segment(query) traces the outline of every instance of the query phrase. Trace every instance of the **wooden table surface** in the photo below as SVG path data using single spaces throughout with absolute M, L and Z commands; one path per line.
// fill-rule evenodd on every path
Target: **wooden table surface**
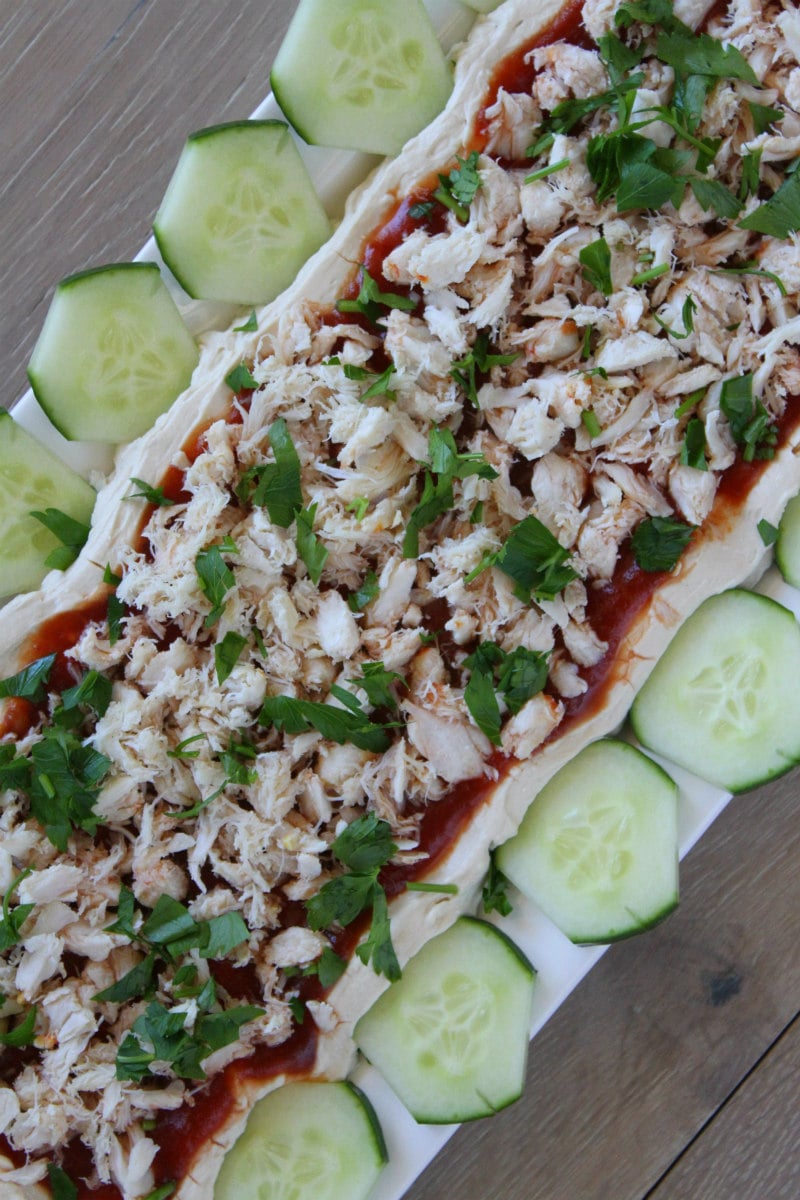
M 683 1200 L 796 1200 L 800 1195 L 800 870 L 797 771 L 775 784 L 734 800 L 684 864 L 679 912 L 646 937 L 613 948 L 532 1043 L 526 1096 L 495 1119 L 462 1129 L 409 1193 L 410 1200 Z M 185 136 L 201 126 L 248 115 L 268 90 L 268 69 L 294 5 L 287 0 L 0 0 L 0 296 L 0 373 L 3 405 L 10 406 L 25 389 L 25 365 L 55 283 L 68 272 L 130 257 L 141 247 Z

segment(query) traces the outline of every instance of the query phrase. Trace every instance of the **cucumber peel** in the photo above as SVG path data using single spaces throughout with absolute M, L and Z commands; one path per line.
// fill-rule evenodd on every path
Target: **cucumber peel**
M 770 598 L 735 588 L 705 601 L 679 630 L 635 700 L 631 715 L 633 729 L 642 744 L 711 782 L 733 792 L 746 790 L 786 772 L 800 760 L 800 628 L 791 612 Z
M 610 738 L 590 744 L 559 771 L 533 800 L 516 835 L 496 851 L 497 867 L 575 943 L 603 944 L 632 936 L 652 927 L 675 909 L 678 899 L 677 785 L 656 763 L 627 743 Z
M 214 1200 L 365 1200 L 388 1159 L 385 1144 L 376 1116 L 366 1096 L 350 1082 L 299 1082 L 287 1084 L 266 1096 L 253 1107 L 244 1131 L 225 1158 L 214 1188 Z
M 407 965 L 400 980 L 392 984 L 355 1026 L 354 1037 L 359 1048 L 382 1074 L 415 1119 L 421 1123 L 457 1123 L 490 1115 L 516 1100 L 522 1092 L 530 1031 L 532 999 L 535 971 L 510 938 L 485 921 L 463 916 L 450 929 L 429 941 Z
M 422 0 L 301 0 L 270 72 L 271 85 L 282 111 L 302 138 L 310 143 L 387 155 L 398 153 L 407 140 L 427 125 L 445 106 L 452 87 L 452 74 Z
M 80 476 L 65 464 L 18 424 L 8 412 L 0 409 L 0 598 L 37 588 L 49 570 L 45 559 L 62 544 L 31 512 L 56 508 L 83 524 L 89 525 L 96 497 L 94 489 Z
M 235 122 L 198 131 L 188 138 L 154 222 L 154 234 L 164 261 L 190 297 L 259 306 L 272 300 L 292 281 L 300 268 L 331 234 L 329 221 L 285 122 L 271 120 Z
M 55 427 L 69 440 L 125 443 L 144 433 L 188 385 L 199 356 L 197 346 L 185 326 L 155 263 L 124 263 L 104 266 L 67 277 L 58 284 L 27 370 L 36 399 Z

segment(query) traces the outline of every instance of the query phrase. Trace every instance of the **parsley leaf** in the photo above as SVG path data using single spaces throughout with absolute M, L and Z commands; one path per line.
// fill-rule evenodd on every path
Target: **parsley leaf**
M 501 916 L 508 916 L 513 910 L 513 906 L 507 895 L 509 880 L 497 866 L 495 856 L 491 853 L 488 872 L 482 891 L 482 902 L 484 912 L 489 913 L 496 910 Z
M 297 513 L 303 506 L 300 460 L 284 418 L 277 418 L 269 428 L 268 437 L 275 459 L 274 463 L 260 464 L 247 469 L 235 491 L 241 502 L 248 502 L 257 507 L 266 507 L 271 521 L 282 528 L 288 528 Z
M 403 542 L 403 557 L 414 558 L 419 555 L 419 532 L 454 507 L 453 481 L 474 476 L 488 480 L 496 478 L 498 474 L 481 453 L 459 453 L 451 430 L 435 428 L 429 432 L 429 469 L 425 474 L 422 493 L 419 502 L 411 512 Z
M 697 310 L 697 306 L 691 294 L 688 294 L 682 308 L 683 331 L 679 331 L 672 328 L 655 313 L 654 318 L 658 324 L 662 328 L 674 339 L 679 340 L 686 338 L 694 331 L 693 316 Z
M 0 699 L 11 698 L 19 698 L 26 699 L 34 703 L 38 703 L 44 700 L 47 694 L 47 685 L 55 658 L 55 654 L 51 654 L 34 661 L 13 676 L 0 680 Z
M 762 540 L 763 544 L 768 547 L 774 544 L 777 540 L 780 531 L 766 519 L 760 519 L 757 525 L 757 528 Z
M 235 394 L 240 394 L 246 391 L 256 390 L 259 386 L 258 382 L 253 376 L 250 370 L 244 362 L 238 365 L 225 376 L 225 384 Z
M 398 849 L 392 838 L 391 828 L 388 822 L 379 818 L 373 811 L 352 820 L 331 845 L 331 850 L 340 862 L 354 872 L 365 872 L 386 865 Z
M 363 611 L 366 607 L 379 593 L 380 589 L 376 573 L 370 569 L 366 574 L 359 588 L 354 592 L 348 595 L 347 602 L 350 609 L 354 613 Z
M 528 700 L 543 690 L 547 677 L 547 654 L 533 651 L 521 646 L 508 654 L 493 642 L 479 643 L 475 651 L 464 660 L 464 666 L 470 670 L 470 677 L 464 691 L 465 703 L 475 722 L 494 745 L 501 745 L 500 733 L 502 717 L 496 693 L 501 693 L 510 712 L 515 715 Z
M 397 709 L 397 701 L 390 688 L 392 683 L 398 681 L 405 686 L 405 681 L 399 673 L 385 669 L 382 661 L 362 663 L 362 678 L 354 678 L 349 681 L 365 691 L 372 706 L 376 708 L 384 708 Z
M 393 856 L 397 848 L 393 841 L 389 824 L 371 812 L 352 821 L 331 845 L 332 853 L 352 872 L 332 878 L 306 903 L 309 925 L 312 930 L 327 928 L 336 923 L 345 926 L 351 923 L 367 908 L 372 907 L 372 920 L 368 937 L 355 951 L 365 964 L 371 960 L 376 973 L 383 974 L 392 981 L 400 977 L 400 969 L 392 943 L 386 895 L 378 880 L 378 872 Z
M 582 266 L 582 276 L 594 289 L 607 296 L 613 293 L 613 285 L 611 277 L 611 255 L 606 239 L 602 237 L 582 248 L 579 254 L 579 260 Z
M 78 1194 L 77 1187 L 62 1168 L 52 1163 L 47 1163 L 47 1171 L 52 1193 L 52 1200 L 77 1200 Z
M 312 504 L 306 509 L 299 510 L 296 515 L 297 528 L 296 543 L 299 556 L 306 566 L 310 579 L 315 585 L 319 583 L 324 566 L 330 553 L 313 531 L 313 524 L 318 504 Z
M 770 106 L 762 105 L 752 101 L 748 101 L 748 107 L 750 111 L 753 122 L 754 132 L 757 136 L 766 132 L 771 125 L 780 122 L 785 116 L 784 111 Z
M 635 560 L 642 569 L 648 572 L 669 571 L 673 570 L 694 532 L 696 527 L 670 517 L 654 517 L 644 519 L 634 531 L 632 542 Z
M 531 592 L 536 600 L 552 600 L 577 576 L 577 572 L 567 564 L 569 553 L 539 519 L 531 514 L 513 527 L 500 550 L 485 557 L 478 567 L 467 575 L 465 582 L 469 583 L 488 567 L 496 566 L 517 583 L 513 593 L 524 603 L 531 603 Z
M 363 264 L 361 269 L 359 294 L 355 299 L 342 298 L 337 300 L 336 307 L 340 312 L 353 312 L 363 314 L 371 324 L 378 325 L 382 315 L 381 308 L 394 308 L 411 312 L 416 306 L 416 301 L 409 296 L 388 292 L 382 292 Z
M 116 1060 L 116 1077 L 120 1080 L 140 1081 L 151 1074 L 150 1065 L 156 1061 L 164 1061 L 170 1064 L 175 1074 L 181 1078 L 203 1080 L 206 1076 L 200 1063 L 213 1052 L 238 1039 L 240 1026 L 262 1015 L 264 1010 L 250 1004 L 218 1012 L 208 1011 L 216 1001 L 216 993 L 212 979 L 210 988 L 203 990 L 205 1001 L 197 1017 L 192 1034 L 185 1027 L 189 1012 L 168 1009 L 158 1001 L 151 1001 L 144 1013 L 137 1019 L 119 1048 Z
M 211 628 L 223 614 L 227 593 L 235 586 L 236 581 L 233 572 L 223 559 L 220 545 L 214 544 L 199 551 L 195 559 L 195 566 L 200 589 L 206 597 L 212 607 L 204 622 L 205 628 Z
M 754 398 L 752 392 L 753 373 L 749 373 L 723 382 L 720 397 L 720 409 L 728 420 L 734 440 L 742 449 L 744 462 L 773 459 L 777 442 L 777 429 L 761 401 Z
M 469 218 L 469 207 L 481 185 L 481 181 L 478 169 L 479 153 L 473 150 L 466 160 L 456 156 L 457 164 L 447 175 L 438 174 L 440 185 L 433 194 L 435 199 L 452 211 L 461 223 L 466 223 Z
M 252 309 L 249 318 L 241 325 L 233 327 L 233 332 L 255 332 L 257 329 L 257 319 L 255 309 Z
M 356 954 L 365 965 L 371 961 L 375 972 L 383 975 L 392 983 L 401 977 L 401 969 L 392 943 L 387 898 L 384 890 L 376 885 L 373 891 L 372 904 L 372 916 L 369 933 L 366 939 L 356 947 Z
M 0 1045 L 18 1048 L 34 1044 L 37 1008 L 35 1004 L 25 1015 L 24 1020 L 4 1033 L 0 1033 Z
M 717 215 L 725 219 L 733 220 L 741 212 L 742 202 L 722 184 L 718 180 L 696 177 L 690 179 L 690 186 L 699 204 L 704 211 L 713 208 Z
M 787 178 L 770 198 L 755 209 L 750 215 L 739 222 L 739 227 L 781 239 L 785 239 L 792 233 L 800 230 L 800 173 L 795 172 Z
M 62 544 L 47 555 L 44 565 L 51 569 L 64 570 L 76 560 L 90 533 L 90 527 L 54 507 L 49 507 L 43 511 L 31 511 L 29 515 L 33 517 L 48 529 Z
M 704 471 L 709 470 L 705 452 L 706 447 L 705 428 L 703 421 L 696 417 L 692 417 L 687 424 L 680 454 L 680 463 Z
M 140 489 L 125 498 L 131 500 L 137 498 L 143 499 L 148 503 L 160 507 L 173 506 L 173 501 L 166 496 L 162 487 L 155 487 L 136 477 L 131 477 L 130 481 Z
M 33 873 L 32 868 L 27 868 L 15 877 L 4 896 L 2 904 L 3 917 L 0 923 L 0 955 L 4 953 L 19 942 L 21 928 L 27 918 L 36 906 L 31 903 L 17 905 L 12 911 L 10 907 L 10 901 L 14 893 L 24 879 Z
M 479 408 L 477 393 L 477 373 L 486 374 L 495 366 L 509 365 L 519 358 L 519 353 L 504 354 L 494 354 L 489 352 L 489 335 L 483 330 L 477 334 L 475 341 L 469 352 L 463 359 L 451 362 L 450 374 L 462 388 L 473 407 Z
M 248 638 L 232 630 L 226 633 L 221 641 L 214 646 L 215 669 L 218 683 L 222 685 L 232 672 L 240 657 L 243 650 L 247 644 Z
M 389 388 L 389 381 L 396 372 L 396 366 L 392 363 L 381 373 L 372 372 L 363 367 L 351 364 L 344 364 L 343 369 L 346 378 L 355 381 L 367 381 L 371 378 L 372 382 L 364 391 L 360 397 L 361 402 L 384 394 L 389 401 L 396 401 L 396 393 Z
M 339 744 L 349 742 L 364 750 L 381 753 L 389 748 L 391 741 L 388 731 L 391 726 L 374 723 L 362 711 L 356 712 L 329 704 L 297 699 L 286 695 L 279 695 L 266 698 L 259 715 L 259 724 L 271 725 L 290 734 L 296 734 L 315 729 L 324 737 Z

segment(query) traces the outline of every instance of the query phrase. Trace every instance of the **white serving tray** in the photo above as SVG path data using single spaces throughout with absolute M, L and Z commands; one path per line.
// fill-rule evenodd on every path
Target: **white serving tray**
M 519 946 L 537 969 L 531 1032 L 533 1038 L 609 947 L 579 947 L 572 944 L 534 904 L 510 888 L 514 909 L 509 917 L 490 916 Z M 362 1060 L 352 1076 L 374 1104 L 386 1141 L 390 1159 L 369 1200 L 399 1200 L 453 1134 L 458 1126 L 421 1126 L 416 1123 L 375 1069 Z M 296 139 L 326 209 L 334 221 L 341 216 L 347 196 L 380 161 L 376 156 L 308 146 Z M 731 794 L 654 755 L 679 785 L 679 839 L 681 860 L 731 801 Z M 13 407 L 14 418 L 81 474 L 110 471 L 114 449 L 99 444 L 67 442 L 51 425 L 28 390 Z M 135 257 L 137 261 L 157 262 L 189 328 L 195 333 L 226 327 L 240 310 L 229 306 L 190 300 L 166 267 L 152 237 Z M 447 52 L 467 35 L 476 15 L 457 0 L 424 0 Z M 800 620 L 800 593 L 787 586 L 773 566 L 762 579 L 756 589 L 789 607 Z M 282 118 L 281 111 L 271 93 L 250 116 L 259 119 Z

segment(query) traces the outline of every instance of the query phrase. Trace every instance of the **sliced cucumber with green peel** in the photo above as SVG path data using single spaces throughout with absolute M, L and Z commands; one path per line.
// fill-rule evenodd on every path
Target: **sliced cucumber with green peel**
M 532 802 L 517 834 L 496 852 L 496 863 L 504 874 L 548 916 L 573 942 L 586 944 L 614 942 L 650 928 L 674 910 L 678 901 L 677 785 L 656 763 L 627 743 L 610 739 L 590 744 L 558 772 Z
M 485 921 L 463 916 L 449 930 L 431 940 L 407 965 L 400 980 L 390 986 L 358 1022 L 354 1034 L 356 1044 L 383 1076 L 418 1122 L 448 1124 L 488 1116 L 512 1103 L 522 1093 L 530 1029 L 532 998 L 535 973 L 529 962 L 509 938 Z
M 271 86 L 286 117 L 306 142 L 386 155 L 398 153 L 407 140 L 426 126 L 445 106 L 452 87 L 452 74 L 422 0 L 301 0 L 270 72 Z
M 7 411 L 0 410 L 0 598 L 37 588 L 48 571 L 45 560 L 62 543 L 30 513 L 53 507 L 82 523 L 89 525 L 96 497 L 94 489 L 18 424 Z
M 267 304 L 289 285 L 305 262 L 331 234 L 330 223 L 284 121 L 239 121 L 198 131 L 188 138 L 154 223 L 154 234 L 165 262 L 189 295 L 196 298 L 226 301 L 238 304 Z
M 780 520 L 775 548 L 776 563 L 787 583 L 794 587 L 800 587 L 800 495 L 789 501 Z
M 36 398 L 55 427 L 69 440 L 117 443 L 130 441 L 146 431 L 188 385 L 199 356 L 197 346 L 186 328 L 155 264 L 127 263 L 105 266 L 70 276 L 58 285 L 29 364 L 28 374 Z
M 300 1082 L 286 1084 L 259 1101 L 251 1111 L 244 1132 L 226 1155 L 214 1188 L 214 1200 L 365 1200 L 387 1160 L 386 1146 L 375 1114 L 364 1093 L 348 1082 Z
M 800 629 L 792 613 L 772 599 L 736 588 L 706 601 L 680 629 L 634 702 L 631 717 L 634 730 L 641 743 L 707 780 L 737 793 L 782 774 L 800 760 Z

